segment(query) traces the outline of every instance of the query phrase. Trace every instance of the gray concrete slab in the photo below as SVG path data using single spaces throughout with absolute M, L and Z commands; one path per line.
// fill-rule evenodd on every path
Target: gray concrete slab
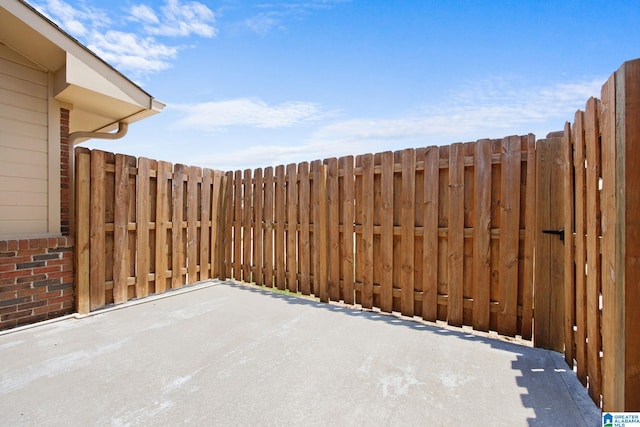
M 238 284 L 216 283 L 193 290 L 80 319 L 73 318 L 0 335 L 0 425 L 30 425 L 86 426 L 91 425 L 343 425 L 516 426 L 539 425 L 567 426 L 600 425 L 600 413 L 557 353 L 492 339 L 462 331 L 405 320 L 396 317 L 267 292 Z

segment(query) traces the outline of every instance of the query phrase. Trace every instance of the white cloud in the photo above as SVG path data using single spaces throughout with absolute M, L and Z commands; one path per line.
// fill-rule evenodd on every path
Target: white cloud
M 323 115 L 321 106 L 309 104 L 324 120 L 313 122 L 307 114 L 292 115 L 303 120 L 291 119 L 288 123 L 308 123 L 307 136 L 296 140 L 281 132 L 276 135 L 278 143 L 274 143 L 274 133 L 257 134 L 253 137 L 254 145 L 248 146 L 243 145 L 217 154 L 209 159 L 201 157 L 189 161 L 200 164 L 207 163 L 214 167 L 230 170 L 280 165 L 347 155 L 355 155 L 407 148 L 477 140 L 487 137 L 498 138 L 514 134 L 535 133 L 539 139 L 551 131 L 560 130 L 565 121 L 571 121 L 575 111 L 584 107 L 588 97 L 599 95 L 603 77 L 572 83 L 559 83 L 544 87 L 532 87 L 524 82 L 515 83 L 510 80 L 498 79 L 467 84 L 450 93 L 449 99 L 441 104 L 411 111 L 397 117 L 361 118 L 342 120 L 335 119 L 337 114 Z M 259 106 L 269 107 L 259 102 L 248 108 L 238 108 L 245 103 L 237 100 L 227 103 L 212 103 L 215 107 L 211 109 L 204 108 L 196 121 L 192 115 L 181 123 L 194 129 L 228 125 L 251 126 L 269 123 L 270 114 L 256 114 L 253 124 L 247 111 Z M 274 123 L 287 123 L 286 120 L 274 120 Z M 335 121 L 326 123 L 332 116 Z M 253 105 L 253 100 L 244 106 Z
M 130 73 L 133 78 L 141 78 L 153 73 L 169 68 L 176 59 L 178 51 L 184 46 L 158 40 L 162 37 L 184 37 L 197 36 L 210 38 L 216 36 L 215 15 L 206 5 L 195 1 L 166 0 L 157 10 L 145 4 L 134 4 L 121 15 L 110 17 L 105 10 L 89 6 L 85 3 L 71 4 L 61 0 L 45 0 L 34 5 L 39 11 L 47 16 L 120 71 Z M 118 15 L 120 11 L 113 11 L 112 15 Z M 131 26 L 131 22 L 143 24 Z
M 209 38 L 215 36 L 217 31 L 213 25 L 215 21 L 215 14 L 205 5 L 198 2 L 186 2 L 182 3 L 178 0 L 166 0 L 165 4 L 160 8 L 162 12 L 162 17 L 159 21 L 154 12 L 152 17 L 148 12 L 153 12 L 150 8 L 144 11 L 141 17 L 143 21 L 153 25 L 149 25 L 145 26 L 145 30 L 151 35 L 160 36 L 186 37 L 192 35 L 196 35 Z
M 350 0 L 292 0 L 284 2 L 259 3 L 255 5 L 260 11 L 255 15 L 245 20 L 244 25 L 254 32 L 264 35 L 275 29 L 282 29 L 286 28 L 285 21 L 288 19 L 300 19 L 312 12 L 318 10 L 331 8 L 338 4 L 352 1 Z
M 527 133 L 553 119 L 570 120 L 576 110 L 583 107 L 587 99 L 599 93 L 603 79 L 599 78 L 575 83 L 560 83 L 545 87 L 533 87 L 518 89 L 512 83 L 499 80 L 478 82 L 464 87 L 451 93 L 449 101 L 443 104 L 412 112 L 396 118 L 359 118 L 332 123 L 317 130 L 313 138 L 322 141 L 341 140 L 345 142 L 351 142 L 363 140 L 375 140 L 392 141 L 414 139 L 429 141 L 439 140 L 445 142 L 461 138 L 478 139 L 497 132 Z
M 141 37 L 136 34 L 116 31 L 108 31 L 104 34 L 96 32 L 91 37 L 92 42 L 87 46 L 105 60 L 121 71 L 126 72 L 131 72 L 135 75 L 141 72 L 149 73 L 164 70 L 170 66 L 170 61 L 176 58 L 178 49 L 158 42 L 154 39 L 150 37 Z
M 228 100 L 208 102 L 190 105 L 173 105 L 186 116 L 178 121 L 178 126 L 212 130 L 233 126 L 242 126 L 262 128 L 283 128 L 320 120 L 332 114 L 321 110 L 317 104 L 305 102 L 286 102 L 274 105 L 270 105 L 259 99 L 240 98 Z

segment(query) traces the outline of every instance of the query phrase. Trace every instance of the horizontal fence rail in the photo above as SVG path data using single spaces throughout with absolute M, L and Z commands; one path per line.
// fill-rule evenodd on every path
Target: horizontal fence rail
M 431 320 L 442 320 L 454 325 L 470 325 L 479 330 L 493 330 L 505 335 L 531 339 L 533 271 L 531 265 L 534 240 L 533 230 L 525 225 L 533 222 L 535 199 L 535 140 L 533 134 L 441 147 L 431 147 L 373 154 L 227 173 L 227 224 L 226 277 L 315 296 L 324 301 L 340 301 Z

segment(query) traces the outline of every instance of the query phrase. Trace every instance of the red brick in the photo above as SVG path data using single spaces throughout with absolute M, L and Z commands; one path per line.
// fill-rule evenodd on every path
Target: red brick
M 60 266 L 46 266 L 42 267 L 38 267 L 33 269 L 34 276 L 36 274 L 47 274 L 48 279 L 49 278 L 53 277 L 46 273 L 51 273 L 60 272 L 61 270 Z
M 50 304 L 45 306 L 44 306 L 33 309 L 33 313 L 34 315 L 45 314 L 50 312 L 60 310 L 62 305 L 58 304 Z
M 41 294 L 34 295 L 33 300 L 36 301 L 49 299 L 58 297 L 62 296 L 60 291 L 54 291 L 52 292 L 48 292 Z
M 17 322 L 15 320 L 11 320 L 13 321 L 0 322 L 0 330 L 4 330 L 13 328 L 17 326 Z
M 18 270 L 9 272 L 3 272 L 0 276 L 1 278 L 6 279 L 13 279 L 18 277 L 22 277 L 29 276 L 33 275 L 33 270 L 31 269 L 26 269 L 22 270 Z
M 11 241 L 7 241 L 7 251 L 17 251 L 19 248 L 18 241 L 16 240 L 9 240 Z
M 11 264 L 5 264 L 7 265 L 0 264 L 0 273 L 11 271 L 15 271 L 15 265 Z
M 23 310 L 36 308 L 47 304 L 47 301 L 42 300 L 44 301 L 29 302 L 24 304 L 18 305 L 18 310 Z
M 25 289 L 17 291 L 17 295 L 18 297 L 44 294 L 46 293 L 44 289 L 45 288 L 28 288 L 30 289 Z
M 6 252 L 8 249 L 8 241 L 4 240 L 0 240 L 0 252 Z
M 7 314 L 0 317 L 0 321 L 3 321 L 17 319 L 28 316 L 32 316 L 32 310 L 30 309 L 28 310 L 18 311 L 16 312 Z
M 0 286 L 0 290 L 5 291 L 20 291 L 22 290 L 31 289 L 31 283 L 26 282 L 28 283 L 21 283 L 17 284 L 13 283 L 9 285 L 4 285 Z
M 0 316 L 6 314 L 11 313 L 17 311 L 17 307 L 16 305 L 13 305 L 1 308 L 0 309 Z
M 47 274 L 47 278 L 71 278 L 72 276 L 69 272 L 65 271 L 60 271 L 59 267 L 58 270 L 58 271 L 51 272 Z
M 16 291 L 5 291 L 4 289 L 0 289 L 0 301 L 3 301 L 8 299 L 12 299 L 18 297 L 18 296 L 16 293 Z
M 61 297 L 49 299 L 49 304 L 62 303 L 66 301 L 72 300 L 71 296 L 59 296 Z
M 14 264 L 31 261 L 31 256 L 27 255 L 23 256 L 19 255 L 21 256 L 17 256 L 9 258 L 0 258 L 0 265 L 7 265 Z
M 34 315 L 26 317 L 19 319 L 17 319 L 17 325 L 22 325 L 34 323 L 46 320 L 47 319 L 46 315 L 44 315 L 32 316 Z
M 40 275 L 36 275 L 21 277 L 16 279 L 16 284 L 28 283 L 30 284 L 35 282 L 38 281 L 46 279 L 46 275 L 42 274 L 38 274 Z

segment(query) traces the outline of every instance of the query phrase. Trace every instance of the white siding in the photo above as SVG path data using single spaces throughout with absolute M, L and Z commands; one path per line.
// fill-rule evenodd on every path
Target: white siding
M 49 228 L 48 217 L 49 213 L 49 170 L 48 87 L 48 74 L 0 43 L 0 238 L 19 235 L 23 236 L 48 234 Z

